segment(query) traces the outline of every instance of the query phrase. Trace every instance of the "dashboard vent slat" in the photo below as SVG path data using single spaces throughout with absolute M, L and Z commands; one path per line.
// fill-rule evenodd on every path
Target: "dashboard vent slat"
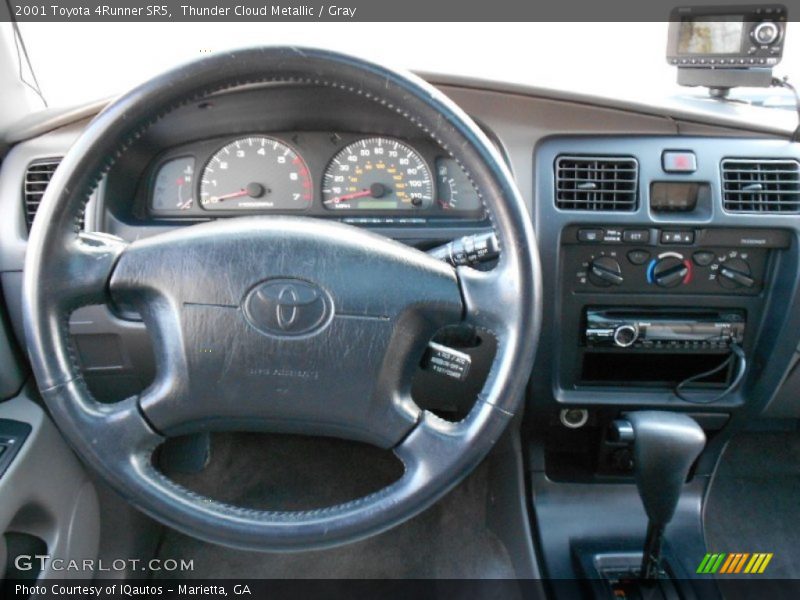
M 24 205 L 26 221 L 29 232 L 35 216 L 40 204 L 45 191 L 56 169 L 62 160 L 60 156 L 32 161 L 27 167 L 24 178 L 23 191 Z M 81 227 L 83 227 L 83 217 L 81 220 Z
M 800 213 L 800 162 L 795 160 L 765 159 L 723 159 L 721 167 L 722 179 L 722 196 L 724 209 L 730 212 L 751 213 Z
M 638 162 L 632 157 L 592 156 L 559 156 L 556 161 L 556 187 L 555 201 L 557 208 L 568 210 L 595 211 L 620 211 L 631 212 L 636 210 L 638 203 Z

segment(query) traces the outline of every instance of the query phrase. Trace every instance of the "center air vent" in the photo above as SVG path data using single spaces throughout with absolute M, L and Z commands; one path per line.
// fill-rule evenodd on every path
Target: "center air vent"
M 750 159 L 725 159 L 722 161 L 723 205 L 724 209 L 731 212 L 758 213 L 800 213 L 800 162 L 792 160 Z
M 559 156 L 556 162 L 556 193 L 555 200 L 557 208 L 568 210 L 599 211 L 635 211 L 637 207 L 638 187 L 638 163 L 633 157 L 605 157 Z
M 35 161 L 29 164 L 25 174 L 23 194 L 24 198 L 26 219 L 28 230 L 30 230 L 36 213 L 38 209 L 45 191 L 55 171 L 61 160 L 60 156 Z

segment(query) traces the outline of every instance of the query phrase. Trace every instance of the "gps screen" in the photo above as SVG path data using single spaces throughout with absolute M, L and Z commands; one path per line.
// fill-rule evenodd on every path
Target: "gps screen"
M 720 16 L 706 17 L 683 21 L 680 27 L 678 45 L 678 53 L 685 55 L 734 54 L 740 53 L 742 35 L 744 24 L 743 17 L 739 16 Z

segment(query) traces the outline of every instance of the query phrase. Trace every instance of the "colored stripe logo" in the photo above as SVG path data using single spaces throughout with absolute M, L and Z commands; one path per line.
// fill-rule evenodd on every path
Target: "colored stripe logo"
M 707 553 L 696 570 L 697 574 L 760 574 L 764 573 L 773 556 L 773 553 Z

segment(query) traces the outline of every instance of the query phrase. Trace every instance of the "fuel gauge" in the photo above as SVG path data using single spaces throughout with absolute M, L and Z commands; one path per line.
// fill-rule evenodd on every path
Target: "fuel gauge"
M 194 205 L 194 192 L 195 188 L 194 181 L 195 161 L 194 157 L 185 157 L 172 160 L 163 164 L 156 175 L 151 201 L 151 210 L 160 212 L 185 211 L 191 209 Z
M 477 193 L 468 176 L 457 162 L 451 158 L 440 157 L 436 161 L 437 185 L 437 199 L 440 206 L 446 210 L 469 211 L 477 211 L 482 207 Z

